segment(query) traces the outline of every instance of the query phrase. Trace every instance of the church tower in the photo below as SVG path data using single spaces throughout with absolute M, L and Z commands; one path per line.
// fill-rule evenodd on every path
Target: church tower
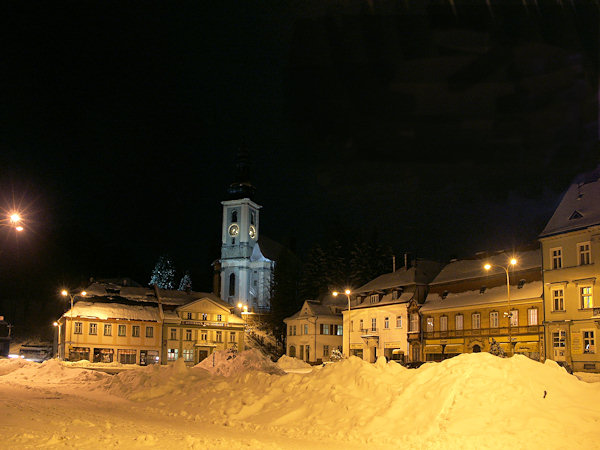
M 247 152 L 241 149 L 238 155 L 235 181 L 227 188 L 228 199 L 221 202 L 223 207 L 221 256 L 221 283 L 220 290 L 221 298 L 234 306 L 240 303 L 247 305 L 249 309 L 258 312 L 265 312 L 270 310 L 270 288 L 273 274 L 274 262 L 263 255 L 260 248 L 259 239 L 259 214 L 261 207 L 251 199 L 254 195 L 256 189 L 250 182 Z

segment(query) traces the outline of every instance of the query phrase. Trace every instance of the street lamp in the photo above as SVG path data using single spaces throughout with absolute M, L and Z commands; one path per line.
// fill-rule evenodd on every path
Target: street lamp
M 350 355 L 350 324 L 351 324 L 350 320 L 351 308 L 350 297 L 351 291 L 347 288 L 344 292 L 347 298 L 348 302 L 348 352 L 347 357 L 351 356 Z M 333 290 L 332 295 L 336 298 L 339 294 L 339 292 Z
M 504 312 L 504 316 L 508 318 L 509 345 L 509 347 L 511 350 L 511 355 L 515 353 L 512 350 L 512 315 L 510 307 L 510 287 L 509 268 L 513 267 L 517 264 L 517 260 L 514 258 L 512 258 L 507 266 L 498 265 L 487 263 L 484 266 L 484 270 L 488 271 L 493 267 L 497 267 L 503 269 L 506 275 L 507 291 L 507 298 L 508 312 Z
M 9 223 L 10 227 L 14 228 L 17 232 L 20 232 L 24 230 L 23 223 L 23 219 L 20 213 L 13 211 L 14 212 L 7 213 L 7 215 L 8 219 L 4 219 Z
M 244 319 L 244 330 L 246 327 L 246 317 L 248 313 L 248 307 L 247 305 L 243 305 L 240 301 L 237 305 L 237 307 L 241 310 L 240 313 L 241 315 Z M 245 314 L 246 316 L 243 315 Z
M 87 293 L 86 291 L 82 291 L 78 294 L 71 294 L 68 290 L 64 289 L 60 292 L 63 297 L 70 297 L 70 316 L 69 339 L 69 345 L 73 346 L 72 345 L 73 323 L 73 301 L 75 296 L 78 295 L 86 297 Z M 70 356 L 70 351 L 69 353 L 69 358 Z

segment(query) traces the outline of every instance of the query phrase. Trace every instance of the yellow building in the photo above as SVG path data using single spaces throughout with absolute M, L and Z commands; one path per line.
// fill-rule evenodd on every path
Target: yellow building
M 540 236 L 543 255 L 543 269 L 545 313 L 546 358 L 564 362 L 571 366 L 574 371 L 600 372 L 600 356 L 597 343 L 600 331 L 600 288 L 597 283 L 600 276 L 600 167 L 594 172 L 578 177 L 565 194 L 555 212 Z
M 171 363 L 182 357 L 187 365 L 194 365 L 206 358 L 214 352 L 219 350 L 232 349 L 240 351 L 244 351 L 244 322 L 242 318 L 234 314 L 233 307 L 213 294 L 202 294 L 199 298 L 183 305 L 169 310 L 168 307 L 164 307 L 163 335 L 162 355 L 164 363 Z
M 384 274 L 367 283 L 353 292 L 355 299 L 350 311 L 344 309 L 344 329 L 349 331 L 349 339 L 344 339 L 344 354 L 357 356 L 368 362 L 375 362 L 378 356 L 384 356 L 388 359 L 403 361 L 419 361 L 421 350 L 418 309 L 425 299 L 427 292 L 427 285 L 437 274 L 442 266 L 438 262 L 423 260 L 417 260 L 410 269 L 405 267 L 390 273 Z
M 506 354 L 522 353 L 538 361 L 543 350 L 543 306 L 541 274 L 541 255 L 538 248 L 509 255 L 502 253 L 486 258 L 455 260 L 446 265 L 430 285 L 430 290 L 424 305 L 420 308 L 423 343 L 423 361 L 439 361 L 463 353 L 489 351 L 492 341 L 497 341 Z M 509 267 L 510 285 L 510 305 L 507 290 L 506 272 L 498 266 Z M 512 267 L 509 261 L 515 255 L 518 263 Z M 489 272 L 483 268 L 486 262 L 493 264 Z
M 300 311 L 285 319 L 286 329 L 286 355 L 300 359 L 309 363 L 318 364 L 324 361 L 329 361 L 333 350 L 342 350 L 343 329 L 341 312 L 344 307 L 346 298 L 342 296 L 338 297 L 326 296 L 321 301 L 313 300 L 306 300 Z

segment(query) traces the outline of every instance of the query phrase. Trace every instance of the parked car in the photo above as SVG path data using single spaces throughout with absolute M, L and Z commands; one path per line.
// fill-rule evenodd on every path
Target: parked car
M 415 361 L 411 362 L 406 362 L 402 363 L 403 366 L 410 369 L 414 369 L 418 368 L 424 364 L 426 362 L 422 361 Z
M 26 360 L 36 362 L 42 362 L 46 360 L 51 359 L 53 355 L 53 346 L 50 344 L 26 344 L 22 345 L 19 351 L 19 357 Z

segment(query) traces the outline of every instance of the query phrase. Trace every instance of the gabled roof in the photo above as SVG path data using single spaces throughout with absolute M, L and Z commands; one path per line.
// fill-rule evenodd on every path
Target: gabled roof
M 578 176 L 571 185 L 563 196 L 558 206 L 553 215 L 540 235 L 540 237 L 544 237 L 566 232 L 573 231 L 591 226 L 600 224 L 600 165 L 594 171 Z
M 503 269 L 492 268 L 488 274 L 483 267 L 487 261 L 491 264 L 506 266 L 511 256 L 502 253 L 483 259 L 465 259 L 450 262 L 445 266 L 430 284 L 432 286 L 452 282 L 480 278 L 485 276 L 500 273 Z M 541 251 L 538 249 L 517 253 L 516 256 L 518 262 L 514 269 L 515 272 L 537 268 L 541 268 Z
M 408 269 L 402 268 L 390 273 L 384 274 L 370 281 L 364 285 L 353 291 L 353 294 L 358 294 L 384 290 L 398 287 L 402 287 L 413 284 L 427 284 L 436 276 L 441 268 L 441 264 L 435 261 L 421 260 L 417 260 L 416 265 Z
M 382 300 L 375 303 L 369 303 L 368 298 L 361 303 L 356 305 L 357 306 L 352 305 L 352 309 L 360 309 L 376 307 L 387 305 L 406 303 L 410 302 L 415 296 L 415 291 L 410 291 L 408 292 L 404 292 L 396 299 Z
M 136 305 L 134 304 L 112 303 L 80 301 L 73 305 L 72 313 L 72 317 L 90 318 L 102 320 L 114 319 L 129 320 L 155 321 L 159 323 L 160 317 L 158 307 L 140 304 Z M 71 309 L 70 309 L 61 317 L 71 317 Z
M 227 303 L 222 300 L 217 296 L 213 294 L 207 294 L 183 305 L 178 306 L 176 309 L 179 310 L 187 307 L 199 302 L 204 301 L 208 301 L 229 312 L 234 307 L 228 303 Z
M 323 304 L 317 300 L 305 300 L 301 309 L 297 312 L 283 321 L 285 321 L 302 317 L 312 317 L 319 316 L 317 317 L 332 316 L 341 316 L 341 313 L 337 312 L 339 309 L 343 309 L 344 302 Z

